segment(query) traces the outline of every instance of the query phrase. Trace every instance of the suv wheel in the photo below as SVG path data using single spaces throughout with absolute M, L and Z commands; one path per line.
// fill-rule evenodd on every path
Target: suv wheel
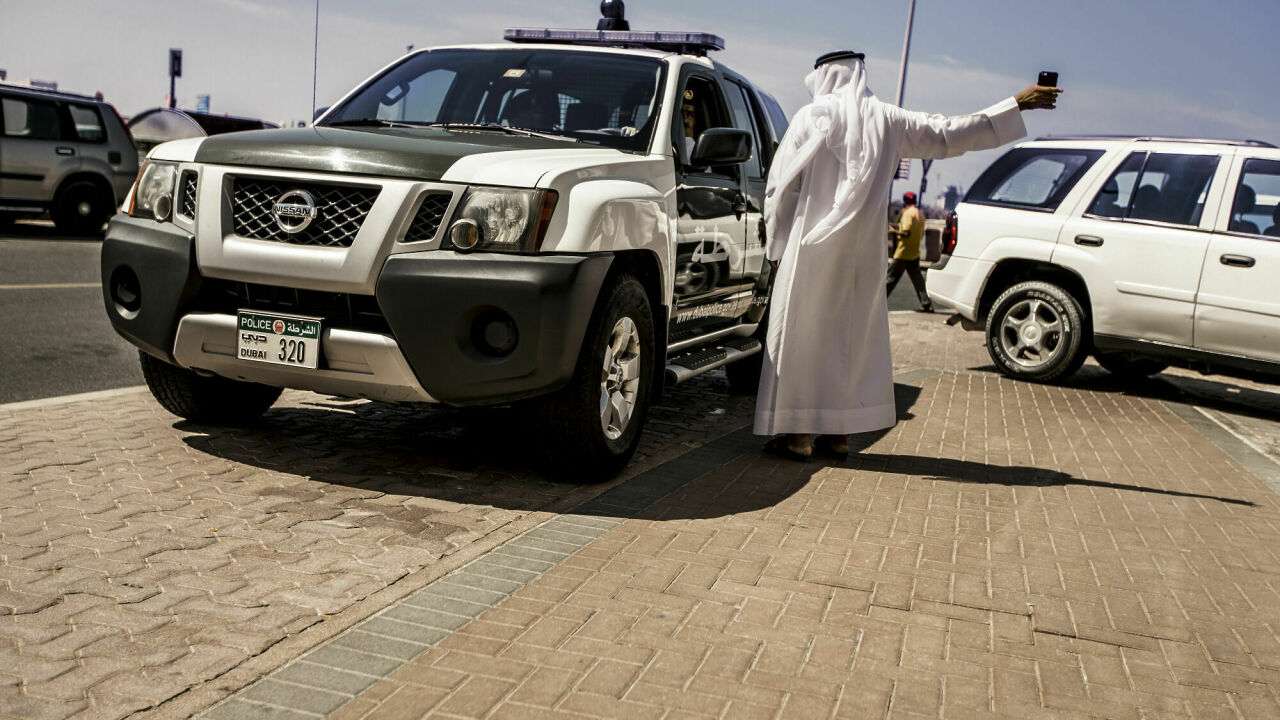
M 282 392 L 280 388 L 217 377 L 204 377 L 190 370 L 172 365 L 140 351 L 140 364 L 146 384 L 155 398 L 167 411 L 191 421 L 217 424 L 243 422 L 259 417 L 277 400 Z
M 1152 359 L 1131 357 L 1117 353 L 1097 353 L 1095 357 L 1098 362 L 1104 369 L 1120 378 L 1128 380 L 1137 380 L 1148 378 L 1161 372 L 1167 368 L 1169 364 Z
M 986 331 L 988 352 L 998 368 L 1009 377 L 1039 382 L 1049 382 L 1069 376 L 1083 364 L 1087 354 L 1084 314 L 1079 304 L 1071 294 L 1054 284 L 1038 281 L 1028 281 L 1011 286 L 997 298 L 987 319 Z
M 74 235 L 90 235 L 98 233 L 111 214 L 113 202 L 111 194 L 101 185 L 91 180 L 74 180 L 59 190 L 54 200 L 51 213 L 56 227 L 59 231 Z
M 557 474 L 582 482 L 592 482 L 609 478 L 621 470 L 634 454 L 648 411 L 654 367 L 655 345 L 651 305 L 640 281 L 628 275 L 621 275 L 601 291 L 601 301 L 589 324 L 572 378 L 566 387 L 532 403 L 535 426 L 544 430 L 543 455 Z

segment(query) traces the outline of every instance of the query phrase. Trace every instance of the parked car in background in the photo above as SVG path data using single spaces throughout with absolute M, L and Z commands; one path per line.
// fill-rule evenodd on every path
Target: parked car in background
M 0 224 L 18 217 L 49 214 L 60 231 L 72 234 L 97 234 L 124 198 L 138 174 L 138 158 L 126 126 L 110 104 L 91 97 L 0 82 L 0 193 Z
M 986 333 L 989 354 L 1001 371 L 1015 378 L 1049 382 L 1071 375 L 1091 352 L 1106 370 L 1128 377 L 1150 376 L 1173 364 L 1210 372 L 1280 378 L 1280 149 L 1260 141 L 1085 136 L 1043 138 L 1019 145 L 997 160 L 980 176 L 950 219 L 944 234 L 944 255 L 929 273 L 929 293 L 936 303 L 957 309 L 952 321 Z
M 278 128 L 277 124 L 259 119 L 204 113 L 172 108 L 156 107 L 132 115 L 127 124 L 134 141 L 141 162 L 152 148 L 164 142 L 182 139 L 208 136 L 237 131 L 269 129 Z

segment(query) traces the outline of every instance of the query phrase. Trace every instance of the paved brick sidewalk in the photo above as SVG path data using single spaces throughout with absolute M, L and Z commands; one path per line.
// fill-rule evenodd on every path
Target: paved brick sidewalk
M 656 413 L 632 477 L 612 489 L 559 486 L 524 468 L 517 451 L 492 455 L 505 430 L 502 416 L 412 411 L 295 393 L 258 428 L 225 431 L 176 423 L 144 395 L 0 412 L 0 704 L 0 713 L 20 717 L 187 717 L 215 705 L 208 717 L 646 717 L 869 717 L 894 716 L 1278 717 L 1280 598 L 1276 598 L 1277 496 L 1195 425 L 1187 399 L 1230 403 L 1231 384 L 1181 378 L 1125 389 L 1094 367 L 1063 388 L 1012 382 L 991 372 L 979 336 L 944 327 L 937 317 L 899 315 L 892 317 L 902 422 L 848 462 L 793 463 L 762 456 L 745 430 L 752 400 L 729 396 L 719 375 L 679 387 Z
M 903 422 L 848 461 L 799 464 L 762 456 L 744 432 L 690 454 L 733 455 L 640 513 L 610 513 L 600 500 L 577 515 L 552 522 L 424 590 L 364 630 L 363 657 L 389 661 L 380 672 L 344 663 L 321 651 L 210 713 L 209 717 L 311 717 L 287 701 L 328 672 L 362 689 L 311 707 L 334 718 L 485 717 L 1062 717 L 1280 717 L 1275 692 L 1280 680 L 1277 496 L 1158 396 L 1119 392 L 1096 370 L 1064 389 L 1013 382 L 988 372 L 964 335 L 921 344 L 943 371 L 903 372 L 899 393 Z M 928 321 L 895 319 L 895 337 L 938 332 Z M 913 337 L 900 345 L 899 360 L 911 366 Z M 388 645 L 397 634 L 407 644 L 393 661 Z
M 514 427 L 502 412 L 467 413 L 387 406 L 290 391 L 257 427 L 230 429 L 192 425 L 167 414 L 143 391 L 65 403 L 0 406 L 0 717 L 112 719 L 160 705 L 171 716 L 185 718 L 453 566 L 603 490 L 546 480 L 528 467 Z M 722 375 L 683 385 L 655 409 L 633 475 L 745 423 L 750 399 L 729 394 Z

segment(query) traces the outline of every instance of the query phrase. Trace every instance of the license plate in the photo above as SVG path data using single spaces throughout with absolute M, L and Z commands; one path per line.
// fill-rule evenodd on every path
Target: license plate
M 238 325 L 237 357 L 244 360 L 317 369 L 320 352 L 321 323 L 319 319 L 276 315 L 243 310 L 238 313 Z

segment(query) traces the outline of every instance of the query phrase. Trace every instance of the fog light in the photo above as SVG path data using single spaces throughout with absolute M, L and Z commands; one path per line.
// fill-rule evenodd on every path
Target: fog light
M 494 357 L 502 357 L 510 354 L 518 343 L 518 331 L 513 319 L 502 311 L 492 309 L 475 318 L 472 327 L 472 341 L 477 349 L 484 354 Z
M 109 280 L 109 292 L 119 314 L 130 319 L 136 315 L 141 305 L 141 292 L 139 279 L 133 270 L 125 265 L 114 270 Z
M 450 229 L 450 241 L 455 248 L 461 250 L 469 250 L 475 248 L 481 240 L 481 231 L 479 226 L 475 221 L 468 219 L 463 219 L 454 223 Z
M 153 210 L 155 217 L 158 221 L 165 221 L 169 216 L 172 209 L 172 199 L 170 195 L 166 193 L 158 197 L 154 202 Z

